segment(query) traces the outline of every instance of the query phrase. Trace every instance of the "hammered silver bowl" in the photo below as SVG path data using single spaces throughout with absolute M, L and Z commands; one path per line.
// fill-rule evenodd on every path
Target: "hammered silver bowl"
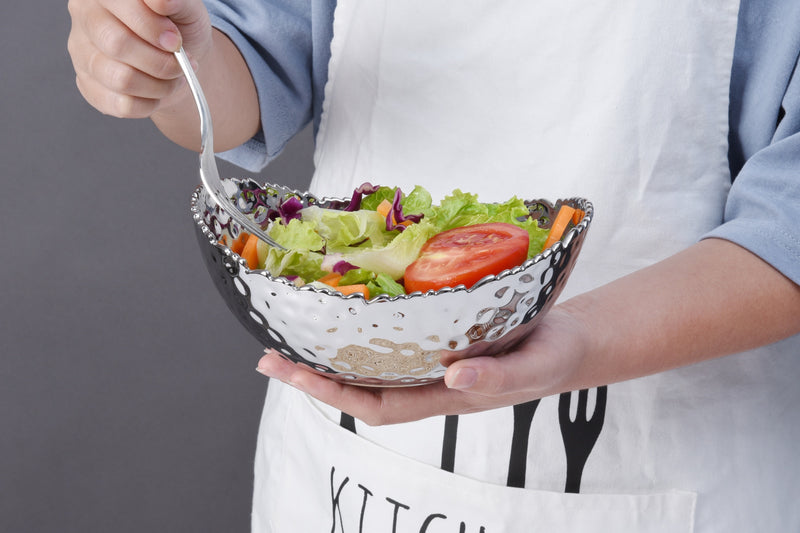
M 548 227 L 561 203 L 584 210 L 585 216 L 561 240 L 518 267 L 485 278 L 469 289 L 459 287 L 393 297 L 379 296 L 368 300 L 359 294 L 344 296 L 335 291 L 306 286 L 298 287 L 285 278 L 271 276 L 267 271 L 249 269 L 244 259 L 222 244 L 232 242 L 242 230 L 232 218 L 218 207 L 201 185 L 192 194 L 191 209 L 203 258 L 216 287 L 230 309 L 246 329 L 267 347 L 274 348 L 285 358 L 338 381 L 356 385 L 393 387 L 421 385 L 441 380 L 446 370 L 439 358 L 445 353 L 448 360 L 479 355 L 493 355 L 510 349 L 530 332 L 555 302 L 565 285 L 576 261 L 593 217 L 593 204 L 582 198 L 561 199 L 553 203 L 543 200 L 525 201 L 541 227 Z M 266 223 L 280 203 L 292 195 L 307 205 L 338 209 L 346 207 L 349 199 L 321 198 L 276 185 L 261 185 L 251 180 L 225 179 L 224 189 L 241 209 L 259 223 Z

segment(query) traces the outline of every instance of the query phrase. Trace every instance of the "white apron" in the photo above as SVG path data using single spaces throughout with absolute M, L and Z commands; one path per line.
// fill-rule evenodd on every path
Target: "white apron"
M 329 76 L 315 156 L 314 193 L 346 197 L 362 181 L 410 188 L 421 183 L 438 199 L 455 188 L 480 193 L 481 199 L 587 197 L 595 204 L 596 217 L 565 296 L 597 286 L 677 252 L 720 223 L 730 180 L 727 161 L 727 104 L 738 0 L 651 0 L 446 2 L 439 0 L 340 0 L 336 9 Z M 797 524 L 797 464 L 790 445 L 800 438 L 794 406 L 800 405 L 796 338 L 760 352 L 734 356 L 654 376 L 473 415 L 434 418 L 397 426 L 370 428 L 280 383 L 270 383 L 257 450 L 253 526 L 255 532 L 484 533 L 788 531 L 784 524 Z

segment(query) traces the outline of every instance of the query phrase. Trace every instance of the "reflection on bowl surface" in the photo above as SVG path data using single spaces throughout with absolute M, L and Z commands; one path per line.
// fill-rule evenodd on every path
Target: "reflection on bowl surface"
M 299 288 L 284 278 L 276 278 L 262 270 L 250 270 L 244 260 L 219 241 L 230 242 L 241 232 L 234 220 L 218 208 L 200 185 L 192 195 L 191 209 L 202 254 L 215 285 L 230 309 L 250 333 L 266 346 L 275 349 L 288 359 L 341 382 L 369 386 L 408 386 L 430 383 L 442 379 L 445 369 L 439 359 L 442 349 L 458 352 L 457 357 L 495 354 L 509 349 L 527 335 L 558 298 L 575 263 L 593 216 L 593 204 L 582 198 L 563 199 L 552 203 L 542 200 L 525 201 L 533 213 L 546 228 L 562 203 L 581 209 L 586 215 L 560 241 L 518 267 L 484 279 L 471 288 L 446 288 L 434 293 L 404 295 L 392 298 L 378 296 L 369 300 L 358 294 L 344 296 L 337 292 L 306 286 Z M 349 199 L 320 198 L 276 185 L 261 185 L 251 180 L 226 179 L 224 183 L 226 190 L 240 207 L 260 222 L 289 195 L 296 196 L 306 205 L 344 209 Z

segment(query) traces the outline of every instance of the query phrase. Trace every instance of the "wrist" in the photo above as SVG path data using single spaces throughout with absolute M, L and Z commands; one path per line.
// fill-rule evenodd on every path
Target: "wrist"
M 230 39 L 218 30 L 213 30 L 208 48 L 201 51 L 200 55 L 190 56 L 196 65 L 196 73 L 211 112 L 214 132 L 214 152 L 221 152 L 238 146 L 254 136 L 260 126 L 260 115 L 256 87 L 248 67 L 238 49 Z M 200 122 L 197 108 L 189 86 L 185 84 L 150 116 L 156 126 L 170 139 L 180 145 L 196 151 L 200 150 Z
M 606 378 L 602 373 L 603 347 L 607 344 L 606 333 L 595 321 L 596 313 L 596 303 L 591 293 L 586 293 L 559 304 L 550 311 L 547 318 L 543 323 L 544 327 L 553 327 L 558 334 L 552 335 L 557 343 L 549 352 L 553 360 L 553 373 L 544 380 L 543 396 L 606 384 Z

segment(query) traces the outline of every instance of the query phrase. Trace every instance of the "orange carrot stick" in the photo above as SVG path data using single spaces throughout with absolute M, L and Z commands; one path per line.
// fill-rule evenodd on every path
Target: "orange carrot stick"
M 560 208 L 552 224 L 550 231 L 543 247 L 543 250 L 548 248 L 561 239 L 568 226 L 571 221 L 576 210 L 569 206 L 564 204 Z
M 323 283 L 332 287 L 337 287 L 343 275 L 335 272 L 331 272 L 319 278 L 317 281 Z
M 234 253 L 241 255 L 249 236 L 249 234 L 245 232 L 241 232 L 231 245 L 230 248 Z
M 247 264 L 250 269 L 257 269 L 259 265 L 257 246 L 259 239 L 253 236 L 254 237 L 248 238 L 240 255 L 246 260 Z
M 383 217 L 386 218 L 391 211 L 392 207 L 392 203 L 385 199 L 380 202 L 380 204 L 376 207 L 376 211 Z
M 359 292 L 363 294 L 365 298 L 369 299 L 369 290 L 365 284 L 353 284 L 351 285 L 341 285 L 336 287 L 336 290 L 340 292 L 345 295 L 353 294 Z

